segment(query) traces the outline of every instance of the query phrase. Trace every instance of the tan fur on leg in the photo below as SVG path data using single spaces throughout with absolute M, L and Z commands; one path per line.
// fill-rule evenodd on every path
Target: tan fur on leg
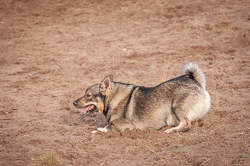
M 189 119 L 185 117 L 184 119 L 180 120 L 179 125 L 170 129 L 169 129 L 164 132 L 168 133 L 171 133 L 176 132 L 189 130 L 191 127 L 191 123 Z

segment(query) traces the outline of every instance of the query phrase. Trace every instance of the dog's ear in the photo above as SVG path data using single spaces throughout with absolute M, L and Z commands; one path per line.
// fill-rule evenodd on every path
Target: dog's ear
M 99 87 L 100 92 L 104 95 L 107 96 L 109 95 L 112 89 L 112 85 L 111 83 L 113 80 L 113 75 L 108 75 L 110 76 L 106 76 L 100 84 Z

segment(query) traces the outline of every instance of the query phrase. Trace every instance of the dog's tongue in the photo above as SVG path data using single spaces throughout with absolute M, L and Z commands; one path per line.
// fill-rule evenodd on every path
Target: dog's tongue
M 91 105 L 85 108 L 81 111 L 81 114 L 85 114 L 94 107 L 92 106 L 94 105 Z

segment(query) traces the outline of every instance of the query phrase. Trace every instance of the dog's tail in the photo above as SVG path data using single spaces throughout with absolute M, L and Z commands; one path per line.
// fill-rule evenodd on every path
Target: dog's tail
M 206 89 L 206 79 L 204 74 L 197 64 L 194 62 L 190 62 L 186 64 L 185 64 L 182 69 L 182 75 L 186 75 L 186 74 L 190 75 L 201 85 L 204 90 Z

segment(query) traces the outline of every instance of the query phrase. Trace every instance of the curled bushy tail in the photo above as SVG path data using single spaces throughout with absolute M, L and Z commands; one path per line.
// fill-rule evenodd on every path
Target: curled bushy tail
M 194 62 L 190 62 L 186 64 L 185 64 L 182 69 L 182 75 L 186 75 L 187 74 L 192 75 L 195 80 L 201 85 L 204 90 L 205 90 L 206 86 L 206 79 L 204 74 L 197 64 Z

